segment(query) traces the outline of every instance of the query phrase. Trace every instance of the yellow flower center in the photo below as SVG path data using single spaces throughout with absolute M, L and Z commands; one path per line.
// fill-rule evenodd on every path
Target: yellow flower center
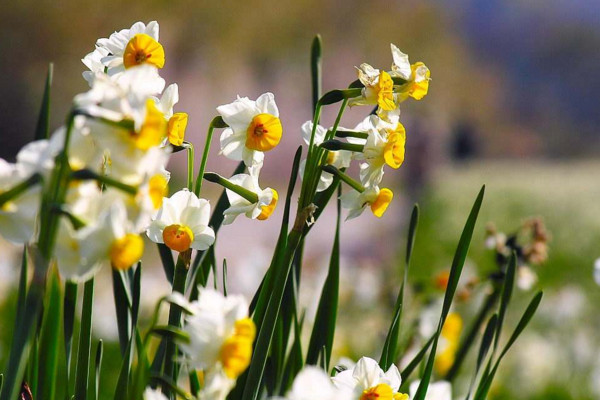
M 390 133 L 388 137 L 387 142 L 384 149 L 384 159 L 387 165 L 395 169 L 399 168 L 403 163 L 405 154 L 405 150 L 406 134 L 404 126 L 399 122 L 396 130 Z
M 173 224 L 166 227 L 163 231 L 163 240 L 166 245 L 173 250 L 177 251 L 181 253 L 189 249 L 194 239 L 194 235 L 189 227 L 177 224 Z
M 136 148 L 145 151 L 155 146 L 160 145 L 161 142 L 166 133 L 167 124 L 165 120 L 164 115 L 156 106 L 153 100 L 148 99 L 146 103 L 146 117 L 139 132 L 134 131 L 130 132 L 130 137 Z
M 147 34 L 136 34 L 128 43 L 125 49 L 123 57 L 123 61 L 125 68 L 129 68 L 135 66 L 146 63 L 156 66 L 158 68 L 163 68 L 165 61 L 165 55 L 163 46 Z
M 138 234 L 128 233 L 124 237 L 117 239 L 112 243 L 109 254 L 111 263 L 113 267 L 119 270 L 125 270 L 131 267 L 135 263 L 140 260 L 143 254 L 144 246 L 142 238 Z
M 457 313 L 453 312 L 448 314 L 441 332 L 442 337 L 446 338 L 449 342 L 458 342 L 462 329 L 463 322 L 461 316 Z
M 181 146 L 183 143 L 186 129 L 188 121 L 188 113 L 175 113 L 169 120 L 167 126 L 167 135 L 168 141 L 172 144 L 176 146 Z
M 327 154 L 326 163 L 327 165 L 331 165 L 334 164 L 338 157 L 338 152 L 336 151 L 328 151 Z
M 459 314 L 453 312 L 448 315 L 442 329 L 441 336 L 445 339 L 446 345 L 444 349 L 436 356 L 434 365 L 437 372 L 442 375 L 447 373 L 454 363 L 459 344 L 460 334 L 462 330 L 463 321 Z
M 370 207 L 374 215 L 380 218 L 384 214 L 393 198 L 393 193 L 390 189 L 386 188 L 382 188 L 376 198 L 370 205 Z
M 252 354 L 252 344 L 255 336 L 256 330 L 254 323 L 251 318 L 245 318 L 235 322 L 234 333 L 224 341 L 220 351 L 220 360 L 226 374 L 229 378 L 235 379 L 246 370 L 250 362 Z
M 394 393 L 391 387 L 387 384 L 382 383 L 368 389 L 364 390 L 359 400 L 394 400 Z
M 282 127 L 280 119 L 270 114 L 263 113 L 255 116 L 248 127 L 245 145 L 248 149 L 262 151 L 268 151 L 277 146 L 280 141 L 282 134 Z
M 386 71 L 381 71 L 378 82 L 375 88 L 377 95 L 377 103 L 382 110 L 389 111 L 393 110 L 397 107 L 394 101 L 393 90 L 394 83 L 390 75 Z
M 272 189 L 273 196 L 270 204 L 261 207 L 261 212 L 257 218 L 257 219 L 261 220 L 265 220 L 268 219 L 275 209 L 278 201 L 278 194 L 276 190 Z
M 152 201 L 154 209 L 158 209 L 162 206 L 163 198 L 167 196 L 168 192 L 168 183 L 166 178 L 162 174 L 158 174 L 151 177 L 148 184 L 149 186 L 149 195 Z
M 408 95 L 412 97 L 416 100 L 421 100 L 428 92 L 429 83 L 430 79 L 430 70 L 421 62 L 417 62 L 411 66 L 413 80 L 410 84 L 408 88 Z M 418 77 L 418 75 L 422 75 L 426 75 L 423 77 Z M 424 73 L 421 71 L 425 71 Z

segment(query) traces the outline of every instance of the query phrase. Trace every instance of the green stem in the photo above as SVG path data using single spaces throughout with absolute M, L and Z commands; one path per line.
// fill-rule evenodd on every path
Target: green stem
M 219 115 L 211 121 L 207 135 L 203 152 L 201 163 L 196 181 L 196 185 L 194 191 L 197 196 L 200 196 L 205 170 L 209 154 L 212 141 L 213 134 L 215 128 L 227 128 L 228 126 Z
M 368 133 L 355 131 L 341 130 L 343 131 L 339 131 L 335 132 L 335 136 L 341 138 L 354 137 L 352 138 L 367 139 L 368 137 Z
M 80 400 L 85 400 L 87 396 L 87 392 L 89 380 L 89 364 L 91 349 L 92 323 L 93 300 L 94 292 L 94 277 L 85 283 L 80 334 L 79 335 L 78 357 L 77 364 L 76 376 L 75 399 Z
M 114 179 L 107 176 L 98 174 L 90 170 L 85 169 L 81 169 L 73 172 L 69 175 L 71 180 L 95 180 L 107 186 L 116 188 L 124 192 L 132 195 L 136 195 L 138 191 L 137 187 L 126 184 Z
M 0 208 L 6 203 L 14 198 L 18 197 L 21 194 L 30 188 L 34 185 L 42 181 L 43 179 L 41 175 L 36 173 L 31 176 L 25 180 L 9 190 L 0 194 Z
M 216 183 L 238 194 L 248 201 L 252 203 L 258 203 L 259 199 L 257 194 L 239 185 L 235 184 L 223 177 L 215 173 L 208 172 L 204 174 L 204 179 L 205 179 L 211 182 Z
M 189 191 L 192 191 L 194 188 L 194 174 L 193 176 L 194 168 L 194 148 L 192 144 L 188 142 L 184 142 L 183 145 L 187 150 L 187 157 L 188 155 L 187 164 L 187 186 Z
M 361 193 L 365 191 L 365 187 L 355 180 L 346 174 L 335 167 L 330 165 L 322 166 L 322 170 L 337 176 L 344 182 L 350 186 L 357 191 Z
M 320 147 L 328 150 L 333 151 L 345 150 L 353 152 L 363 152 L 364 148 L 364 145 L 349 143 L 342 142 L 334 139 L 335 140 L 329 140 L 322 143 Z
M 181 253 L 180 253 L 176 264 L 172 290 L 172 293 L 184 293 L 187 274 L 189 268 L 191 255 L 191 249 Z M 164 369 L 164 374 L 176 382 L 177 378 L 175 371 L 177 371 L 176 365 L 177 347 L 176 343 L 170 339 L 164 339 L 167 340 Z M 179 306 L 172 304 L 170 305 L 168 325 L 178 329 L 181 324 L 181 310 Z M 163 390 L 167 396 L 170 396 L 170 388 L 166 385 L 163 386 Z

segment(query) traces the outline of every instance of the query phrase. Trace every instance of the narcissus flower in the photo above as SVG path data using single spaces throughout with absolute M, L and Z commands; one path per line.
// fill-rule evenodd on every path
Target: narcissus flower
M 215 234 L 212 228 L 208 227 L 210 215 L 210 205 L 207 200 L 198 198 L 193 192 L 184 189 L 177 192 L 169 198 L 164 198 L 162 206 L 151 223 L 147 233 L 148 237 L 155 243 L 163 243 L 173 250 L 183 252 L 191 248 L 197 250 L 206 250 L 215 242 Z
M 363 153 L 355 153 L 354 158 L 358 160 L 363 160 L 366 162 L 361 164 L 360 171 L 361 183 L 367 187 L 377 185 L 381 182 L 384 172 L 384 166 L 387 165 L 395 169 L 399 168 L 404 161 L 405 152 L 406 132 L 404 126 L 399 122 L 395 122 L 391 123 L 383 120 L 375 115 L 370 115 L 356 127 L 356 131 L 366 131 L 368 135 L 367 139 L 347 138 L 351 143 L 364 144 Z
M 430 77 L 430 70 L 426 67 L 424 63 L 420 62 L 411 65 L 407 55 L 401 51 L 397 46 L 391 43 L 391 48 L 393 60 L 392 70 L 389 74 L 393 77 L 399 77 L 405 80 L 405 84 L 399 86 L 398 91 L 398 101 L 404 101 L 407 97 L 411 97 L 417 100 L 421 100 L 428 92 Z
M 341 372 L 332 378 L 336 387 L 345 389 L 351 391 L 353 400 L 408 400 L 408 394 L 403 394 L 398 392 L 401 384 L 401 378 L 400 373 L 394 364 L 385 373 L 376 361 L 367 357 L 362 357 L 353 368 Z
M 367 206 L 369 206 L 374 215 L 379 218 L 383 216 L 393 198 L 393 193 L 390 189 L 386 188 L 379 189 L 378 185 L 365 188 L 364 192 L 359 192 L 355 190 L 351 190 L 341 196 L 341 202 L 343 207 L 349 209 L 349 212 L 346 221 L 360 216 Z
M 158 389 L 146 388 L 143 394 L 143 399 L 146 400 L 168 400 L 168 398 L 161 392 Z
M 118 32 L 113 33 L 109 38 L 98 39 L 95 47 L 106 50 L 109 54 L 101 59 L 102 64 L 107 68 L 106 73 L 111 76 L 119 73 L 129 68 L 144 64 L 149 64 L 161 69 L 165 62 L 165 55 L 163 47 L 159 42 L 159 25 L 155 20 L 146 25 L 141 22 L 137 22 L 129 29 L 124 29 Z
M 230 182 L 243 188 L 256 195 L 257 202 L 252 202 L 238 193 L 230 189 L 226 189 L 226 193 L 230 204 L 230 207 L 224 211 L 224 224 L 231 224 L 239 214 L 245 214 L 248 218 L 255 219 L 264 220 L 268 219 L 275 210 L 278 200 L 278 194 L 276 190 L 271 188 L 261 189 L 258 180 L 259 168 L 255 167 L 250 169 L 250 174 L 241 174 L 235 175 L 229 179 Z
M 452 387 L 450 382 L 444 381 L 438 381 L 429 384 L 425 398 L 425 400 L 452 400 Z M 418 380 L 411 383 L 409 389 L 410 394 L 410 398 L 414 398 L 419 386 L 420 382 Z
M 231 159 L 239 161 L 243 160 L 246 165 L 250 167 L 262 164 L 264 157 L 264 152 L 271 150 L 277 146 L 282 136 L 282 126 L 279 117 L 279 112 L 272 93 L 265 93 L 255 101 L 251 100 L 246 97 L 238 98 L 232 103 L 217 107 L 218 112 L 229 127 L 223 131 L 220 140 L 222 154 Z
M 236 379 L 249 365 L 252 353 L 252 345 L 256 331 L 254 323 L 248 315 L 248 304 L 242 296 L 232 295 L 225 297 L 220 292 L 210 289 L 202 289 L 197 301 L 190 303 L 188 308 L 193 312 L 187 317 L 183 330 L 189 335 L 190 339 L 189 343 L 181 343 L 181 349 L 192 367 L 199 370 L 210 371 L 215 369 L 222 370 L 225 376 L 230 379 Z
M 181 146 L 183 143 L 188 120 L 188 114 L 183 112 L 175 113 L 173 111 L 174 105 L 179 101 L 178 84 L 171 84 L 166 88 L 161 97 L 160 100 L 156 99 L 157 107 L 163 114 L 167 122 L 167 141 L 176 146 Z
M 352 156 L 352 152 L 345 150 L 341 150 L 337 151 L 328 151 L 327 154 L 326 165 L 331 165 L 339 169 L 349 167 Z M 324 191 L 330 186 L 333 181 L 333 175 L 322 170 L 317 188 L 317 192 Z M 310 139 L 312 134 L 313 122 L 311 121 L 306 121 L 301 127 L 303 139 L 307 145 L 310 145 Z M 324 142 L 327 131 L 323 126 L 317 124 L 313 144 L 317 146 Z M 306 163 L 305 159 L 301 161 L 299 168 L 300 176 L 303 177 Z
M 362 92 L 362 96 L 351 100 L 349 105 L 376 105 L 381 109 L 385 111 L 391 111 L 397 108 L 397 104 L 394 97 L 394 83 L 389 73 L 373 68 L 370 64 L 363 63 L 357 69 L 359 81 L 364 85 Z
M 0 207 L 0 235 L 9 241 L 18 244 L 22 244 L 29 243 L 33 239 L 37 214 L 41 197 L 40 185 L 38 184 L 27 189 Z M 9 163 L 0 158 L 0 194 L 12 189 L 17 185 L 25 181 L 28 177 L 17 165 Z
M 350 398 L 352 392 L 346 389 L 337 388 L 333 383 L 329 375 L 322 369 L 312 366 L 306 366 L 303 370 L 299 372 L 295 378 L 291 388 L 285 398 L 288 400 L 334 400 Z

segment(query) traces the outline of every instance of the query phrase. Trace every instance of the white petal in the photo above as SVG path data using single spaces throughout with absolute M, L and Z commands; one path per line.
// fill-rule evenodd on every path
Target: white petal
M 265 113 L 273 115 L 276 117 L 279 117 L 279 112 L 272 93 L 268 92 L 268 93 L 263 94 L 257 98 L 256 103 L 257 108 L 259 109 L 261 113 Z

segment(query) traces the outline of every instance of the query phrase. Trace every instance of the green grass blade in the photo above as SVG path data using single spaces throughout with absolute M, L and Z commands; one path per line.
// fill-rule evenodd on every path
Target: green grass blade
M 23 248 L 23 253 L 21 266 L 21 270 L 19 282 L 19 286 L 17 302 L 17 308 L 16 315 L 15 326 L 18 326 L 22 318 L 26 304 L 27 293 L 28 273 L 28 255 L 27 248 Z
M 59 275 L 55 266 L 49 272 L 46 293 L 46 297 L 44 301 L 44 311 L 40 336 L 40 342 L 38 355 L 39 359 L 39 370 L 37 390 L 37 398 L 44 400 L 53 400 L 55 396 L 58 367 L 59 341 L 60 333 L 60 324 L 56 322 L 62 320 L 62 294 Z
M 122 271 L 112 268 L 113 292 L 116 314 L 120 348 L 122 356 L 124 356 L 130 340 L 131 325 L 130 314 L 130 310 L 132 306 L 132 302 L 127 275 Z
M 311 75 L 312 91 L 312 95 L 313 113 L 316 109 L 317 103 L 321 96 L 322 90 L 322 40 L 320 35 L 316 35 L 312 42 L 311 49 Z
M 95 378 L 94 387 L 92 393 L 93 395 L 92 400 L 97 400 L 99 397 L 99 391 L 100 381 L 101 369 L 103 353 L 103 341 L 100 339 L 97 346 L 94 367 Z
M 37 123 L 35 136 L 35 140 L 47 139 L 49 136 L 49 127 L 50 105 L 50 100 L 51 88 L 53 77 L 53 64 L 49 63 L 48 69 L 43 97 L 39 115 Z
M 496 328 L 496 333 L 494 343 L 494 351 L 497 347 L 500 339 L 503 323 L 512 294 L 514 286 L 517 264 L 517 257 L 515 252 L 512 252 L 508 265 L 504 281 L 500 304 L 498 315 L 498 322 Z
M 227 277 L 228 273 L 227 262 L 225 258 L 223 261 L 222 276 L 223 288 L 223 292 L 224 296 L 227 296 Z
M 320 354 L 323 348 L 325 349 L 325 370 L 330 369 L 327 360 L 331 360 L 331 355 L 336 326 L 339 291 L 340 259 L 340 235 L 341 205 L 338 195 L 337 206 L 337 211 L 336 228 L 329 266 L 328 274 L 324 283 L 319 302 L 307 352 L 306 360 L 306 364 L 311 365 L 316 365 Z
M 479 373 L 481 366 L 487 355 L 493 339 L 495 334 L 498 321 L 498 315 L 494 314 L 489 320 L 483 335 L 478 355 L 476 366 L 469 388 L 467 395 L 465 400 L 469 400 L 477 377 Z
M 303 367 L 302 338 L 301 334 L 304 318 L 303 314 L 299 319 L 294 321 L 294 340 L 288 357 L 285 364 L 284 371 L 279 393 L 282 397 L 287 392 L 291 385 L 294 378 Z
M 387 370 L 395 360 L 397 353 L 400 331 L 400 326 L 404 297 L 404 292 L 407 280 L 410 263 L 419 217 L 419 206 L 415 204 L 411 216 L 408 233 L 404 273 L 402 282 L 396 302 L 393 318 L 385 340 L 379 364 L 383 370 Z
M 172 285 L 174 273 L 175 265 L 171 249 L 164 244 L 157 244 L 157 246 L 162 265 L 166 275 L 168 281 Z
M 429 349 L 433 343 L 435 338 L 434 334 L 426 343 L 423 347 L 414 357 L 408 364 L 401 372 L 401 377 L 403 382 L 408 382 L 409 377 L 421 362 Z
M 92 278 L 84 284 L 84 292 L 81 322 L 81 326 L 79 336 L 78 354 L 75 385 L 75 398 L 78 400 L 86 400 L 88 393 L 90 362 L 92 327 L 93 306 L 94 288 L 94 278 Z
M 63 319 L 64 340 L 66 365 L 67 379 L 70 379 L 71 361 L 71 352 L 73 340 L 72 341 L 73 336 L 77 298 L 78 287 L 77 283 L 68 280 L 65 284 L 65 290 L 63 310 L 64 320 Z
M 142 265 L 139 261 L 135 270 L 131 286 L 132 300 L 131 315 L 132 327 L 136 329 L 139 313 L 140 300 L 141 292 L 141 279 Z
M 540 304 L 544 293 L 540 291 L 534 297 L 531 301 L 512 334 L 509 340 L 503 349 L 490 372 L 482 377 L 481 381 L 475 396 L 475 400 L 485 400 L 501 361 L 531 320 Z
M 485 186 L 483 186 L 478 195 L 472 208 L 462 233 L 455 253 L 443 302 L 442 311 L 430 354 L 419 386 L 413 400 L 424 400 L 427 392 L 433 369 L 439 336 L 451 306 L 452 302 L 467 255 L 470 244 L 477 219 L 482 203 L 485 190 Z

